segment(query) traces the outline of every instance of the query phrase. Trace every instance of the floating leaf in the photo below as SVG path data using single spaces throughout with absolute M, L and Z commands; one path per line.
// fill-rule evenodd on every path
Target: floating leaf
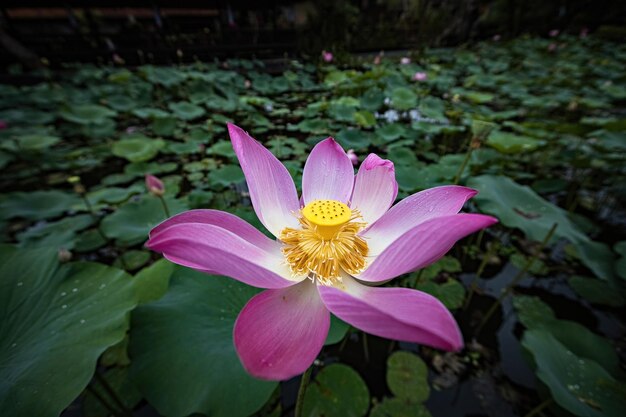
M 175 103 L 170 103 L 168 106 L 169 108 L 179 119 L 189 121 L 198 118 L 202 116 L 207 112 L 201 107 L 196 105 L 189 102 L 179 102 Z
M 56 217 L 67 211 L 75 205 L 80 204 L 80 199 L 74 194 L 64 192 L 55 190 L 55 191 L 18 192 L 6 194 L 0 196 L 0 218 L 8 219 L 17 217 L 29 220 L 38 220 Z
M 543 199 L 530 188 L 518 184 L 508 177 L 501 176 L 484 175 L 472 178 L 468 181 L 468 186 L 478 189 L 479 193 L 474 199 L 482 210 L 497 217 L 505 226 L 520 228 L 531 240 L 542 241 L 554 223 L 558 225 L 553 238 L 565 238 L 575 246 L 583 263 L 587 266 L 599 277 L 608 280 L 613 279 L 613 256 L 609 248 L 604 244 L 593 241 L 586 236 L 578 226 L 571 221 L 566 211 Z
M 553 397 L 557 403 L 568 411 L 578 416 L 593 417 L 617 417 L 622 415 L 626 405 L 626 386 L 616 380 L 594 361 L 580 358 L 564 346 L 546 330 L 527 330 L 522 340 L 522 345 L 531 352 L 537 367 L 536 374 L 541 381 L 548 386 Z
M 196 412 L 217 417 L 245 417 L 255 412 L 266 402 L 276 387 L 277 383 L 257 380 L 246 373 L 241 364 L 234 349 L 232 331 L 236 317 L 245 304 L 258 290 L 228 278 L 208 275 L 176 266 L 167 294 L 158 301 L 138 307 L 133 314 L 130 342 L 130 353 L 132 358 L 131 375 L 144 396 L 161 414 L 172 417 L 185 417 Z
M 8 246 L 0 246 L 0 273 L 2 277 L 0 297 L 2 327 L 0 335 L 0 409 L 3 415 L 19 417 L 44 416 L 58 416 L 86 387 L 95 369 L 97 360 L 106 348 L 122 340 L 127 330 L 127 315 L 136 305 L 131 278 L 118 269 L 95 263 L 76 263 L 59 266 L 56 249 L 23 250 Z
M 147 161 L 153 158 L 158 154 L 159 150 L 165 146 L 165 142 L 161 139 L 155 139 L 140 135 L 132 135 L 114 143 L 112 149 L 112 153 L 116 156 L 127 159 L 128 161 L 135 162 L 140 162 Z
M 315 381 L 309 384 L 305 394 L 303 408 L 303 415 L 309 417 L 358 417 L 365 416 L 369 407 L 370 396 L 366 385 L 358 373 L 348 366 L 341 364 L 332 364 L 323 368 L 315 377 Z
M 607 283 L 594 278 L 589 278 L 578 276 L 574 276 L 568 279 L 569 284 L 578 295 L 586 299 L 592 303 L 600 304 L 615 307 L 620 307 L 624 305 L 625 301 L 623 296 L 608 285 Z
M 426 365 L 421 358 L 409 352 L 399 351 L 388 357 L 387 364 L 387 384 L 392 393 L 397 397 L 416 402 L 424 402 L 429 396 L 430 392 L 430 388 L 427 381 L 428 371 Z
M 74 105 L 60 111 L 60 114 L 65 120 L 82 125 L 95 124 L 102 124 L 106 122 L 117 114 L 115 111 L 103 106 L 92 104 L 82 104 L 80 105 Z
M 103 219 L 101 225 L 103 233 L 109 238 L 117 240 L 118 244 L 122 245 L 129 246 L 143 242 L 147 240 L 149 231 L 155 226 L 166 218 L 163 207 L 159 199 L 151 196 L 144 196 L 140 201 L 131 201 L 123 205 L 116 211 Z M 179 200 L 165 197 L 165 200 L 171 215 L 179 213 L 186 210 L 186 206 Z

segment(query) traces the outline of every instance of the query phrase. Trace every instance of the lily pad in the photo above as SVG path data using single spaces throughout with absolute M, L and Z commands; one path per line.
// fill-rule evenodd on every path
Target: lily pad
M 615 380 L 610 374 L 594 361 L 578 357 L 573 352 L 569 350 L 546 330 L 527 330 L 524 335 L 522 342 L 523 346 L 532 354 L 537 368 L 536 373 L 538 378 L 547 385 L 554 399 L 559 405 L 577 416 L 594 417 L 616 417 L 621 416 L 626 408 L 626 385 Z
M 482 210 L 497 217 L 505 226 L 519 228 L 525 233 L 527 237 L 535 241 L 542 241 L 552 226 L 556 223 L 557 227 L 553 239 L 562 238 L 566 239 L 574 245 L 583 263 L 593 271 L 597 276 L 606 280 L 612 280 L 613 276 L 612 266 L 614 261 L 611 251 L 605 244 L 594 241 L 587 237 L 577 225 L 571 221 L 566 211 L 542 198 L 529 187 L 518 184 L 508 177 L 501 176 L 484 175 L 472 178 L 468 181 L 468 186 L 478 189 L 479 193 L 474 199 Z
M 223 187 L 227 187 L 231 185 L 231 184 L 243 182 L 245 179 L 243 172 L 239 166 L 233 165 L 226 165 L 211 171 L 208 176 L 209 181 L 211 184 L 218 185 Z
M 98 358 L 106 348 L 122 340 L 127 330 L 127 315 L 136 305 L 131 278 L 118 269 L 95 263 L 76 263 L 59 266 L 55 249 L 21 250 L 8 246 L 0 246 L 1 305 L 4 306 L 0 314 L 3 325 L 0 335 L 0 409 L 3 415 L 19 417 L 42 416 L 57 416 L 82 392 L 91 378 Z
M 527 136 L 516 135 L 512 133 L 495 130 L 488 136 L 486 143 L 500 152 L 507 154 L 515 154 L 533 151 L 545 143 L 544 141 Z
M 23 218 L 29 220 L 38 220 L 56 217 L 62 214 L 81 202 L 77 195 L 55 190 L 52 191 L 18 192 L 2 195 L 0 197 L 0 218 Z
M 133 314 L 130 342 L 131 366 L 131 376 L 144 396 L 161 414 L 172 417 L 185 417 L 195 412 L 218 417 L 246 417 L 262 407 L 277 386 L 275 382 L 260 381 L 248 375 L 241 365 L 233 346 L 232 331 L 236 317 L 245 304 L 258 290 L 225 277 L 212 276 L 177 266 L 172 276 L 168 293 L 158 301 L 138 307 Z
M 315 377 L 314 382 L 310 383 L 305 394 L 303 408 L 303 415 L 309 417 L 361 417 L 366 415 L 369 407 L 370 397 L 369 392 L 365 383 L 358 373 L 348 366 L 341 364 L 332 364 L 323 368 Z
M 148 240 L 148 234 L 151 229 L 166 218 L 163 207 L 159 199 L 150 195 L 147 195 L 138 201 L 131 201 L 123 205 L 116 211 L 103 219 L 101 224 L 102 230 L 107 237 L 111 239 L 116 239 L 118 244 L 126 246 L 131 246 Z M 187 209 L 186 205 L 179 200 L 165 197 L 165 200 L 169 210 L 170 215 L 177 214 Z
M 169 108 L 179 119 L 187 121 L 195 119 L 203 116 L 207 112 L 201 107 L 196 105 L 189 102 L 179 102 L 175 103 L 170 103 L 168 106 Z
M 397 397 L 420 403 L 424 401 L 429 397 L 430 389 L 427 379 L 428 374 L 428 370 L 423 360 L 410 352 L 399 351 L 392 354 L 387 361 L 387 384 L 392 393 Z
M 408 88 L 404 87 L 398 87 L 391 91 L 391 103 L 394 108 L 401 110 L 409 110 L 415 108 L 417 105 L 417 97 L 416 93 L 412 90 Z
M 140 135 L 132 135 L 118 141 L 113 144 L 112 153 L 116 156 L 126 159 L 131 162 L 140 162 L 147 161 L 153 158 L 158 154 L 159 150 L 165 146 L 165 142 L 161 139 L 155 139 Z
M 573 276 L 567 281 L 577 294 L 592 303 L 606 305 L 614 307 L 620 307 L 624 305 L 625 301 L 623 296 L 604 282 L 597 279 L 578 276 Z
M 105 123 L 112 117 L 116 116 L 117 112 L 106 107 L 94 104 L 83 104 L 79 105 L 74 105 L 60 111 L 61 117 L 71 122 L 82 125 L 96 124 L 96 125 Z

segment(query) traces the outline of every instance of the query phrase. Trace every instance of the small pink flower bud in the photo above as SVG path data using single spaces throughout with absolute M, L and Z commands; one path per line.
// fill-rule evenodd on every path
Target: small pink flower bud
M 334 57 L 332 53 L 324 50 L 322 52 L 322 60 L 328 63 L 332 62 Z
M 424 72 L 416 72 L 413 77 L 413 80 L 416 81 L 423 81 L 427 80 L 427 74 Z
M 411 63 L 411 59 L 408 57 L 402 57 L 400 61 L 401 64 L 403 65 L 407 65 Z
M 358 164 L 359 160 L 358 156 L 356 154 L 353 149 L 349 149 L 347 152 L 347 155 L 354 166 L 355 166 Z
M 145 182 L 147 190 L 152 194 L 156 196 L 161 196 L 164 194 L 165 190 L 163 182 L 155 176 L 146 173 L 145 178 Z
M 559 34 L 560 33 L 558 29 L 552 29 L 551 31 L 550 29 L 549 36 L 552 37 L 557 37 Z
M 497 35 L 494 35 L 492 39 L 493 39 L 493 41 L 497 42 L 501 40 L 501 35 L 499 34 L 495 34 Z

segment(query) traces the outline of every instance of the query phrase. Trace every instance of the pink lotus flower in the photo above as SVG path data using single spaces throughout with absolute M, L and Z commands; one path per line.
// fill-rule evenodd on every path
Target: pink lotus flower
M 352 164 L 355 166 L 358 164 L 359 160 L 358 156 L 356 154 L 353 149 L 349 149 L 346 153 Z
M 333 54 L 330 52 L 323 50 L 322 53 L 322 57 L 323 61 L 329 63 L 333 61 Z
M 285 167 L 262 145 L 237 126 L 229 124 L 228 129 L 234 149 L 245 175 L 254 209 L 261 222 L 278 240 L 270 239 L 243 220 L 226 212 L 211 210 L 192 210 L 172 217 L 154 228 L 146 245 L 175 263 L 209 273 L 226 275 L 250 285 L 267 289 L 249 300 L 237 318 L 233 333 L 235 348 L 245 369 L 255 377 L 271 380 L 283 380 L 302 373 L 315 359 L 323 347 L 330 325 L 330 313 L 359 329 L 378 336 L 427 345 L 446 350 L 460 350 L 463 345 L 462 335 L 452 315 L 435 297 L 419 291 L 400 287 L 378 288 L 374 286 L 398 276 L 424 267 L 438 260 L 462 237 L 498 222 L 495 218 L 483 215 L 458 213 L 464 204 L 477 191 L 461 186 L 445 186 L 433 188 L 411 195 L 392 207 L 398 191 L 393 163 L 370 153 L 355 176 L 351 161 L 340 145 L 330 137 L 315 145 L 305 164 L 302 183 L 302 199 L 298 198 L 293 180 Z
M 558 29 L 553 29 L 549 31 L 549 36 L 552 37 L 557 37 L 559 34 L 560 33 Z
M 413 77 L 413 80 L 421 82 L 427 80 L 427 74 L 424 72 L 416 72 Z
M 145 184 L 148 191 L 152 194 L 156 196 L 161 196 L 165 193 L 165 188 L 163 183 L 160 179 L 153 175 L 147 174 L 145 176 Z
M 400 61 L 401 64 L 403 65 L 407 65 L 411 63 L 411 61 L 409 57 L 402 57 Z

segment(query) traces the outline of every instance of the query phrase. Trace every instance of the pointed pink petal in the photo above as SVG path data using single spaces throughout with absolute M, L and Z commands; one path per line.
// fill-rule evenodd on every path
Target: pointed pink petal
M 477 194 L 475 190 L 465 187 L 452 185 L 432 188 L 414 194 L 400 201 L 390 209 L 375 223 L 361 234 L 370 243 L 370 254 L 379 254 L 385 248 L 408 230 L 429 219 L 458 213 L 468 199 Z
M 384 160 L 372 153 L 362 162 L 356 177 L 350 208 L 359 210 L 365 222 L 371 225 L 383 215 L 394 202 L 398 191 L 398 187 L 395 177 L 395 171 L 393 163 L 388 160 Z
M 354 170 L 351 161 L 340 145 L 332 138 L 327 138 L 315 146 L 311 152 L 305 164 L 302 181 L 303 200 L 305 204 L 317 200 L 335 200 L 347 203 L 351 195 L 354 181 Z
M 198 270 L 228 276 L 253 286 L 263 288 L 281 288 L 293 285 L 305 278 L 298 279 L 292 276 L 278 247 L 272 251 L 265 250 L 238 236 L 231 231 L 214 225 L 197 223 L 184 223 L 170 226 L 151 237 L 146 246 L 155 251 L 160 252 L 169 260 L 175 263 Z
M 472 214 L 462 213 L 448 216 L 438 217 L 423 222 L 401 235 L 384 249 L 380 255 L 374 256 L 364 271 L 355 277 L 361 280 L 373 282 L 385 281 L 429 265 L 436 261 L 448 252 L 457 241 L 472 233 L 498 222 L 498 220 L 492 217 L 481 214 Z M 374 242 L 368 240 L 368 244 Z
M 312 282 L 307 280 L 299 284 L 285 289 L 267 290 L 253 297 L 240 312 L 234 327 L 234 342 L 236 350 L 245 369 L 252 375 L 258 378 L 272 380 L 285 380 L 303 373 L 313 362 L 321 350 L 327 336 L 330 324 L 330 315 L 321 300 Z
M 261 144 L 240 128 L 232 124 L 228 124 L 228 129 L 232 144 L 246 178 L 251 200 L 258 218 L 269 231 L 278 237 L 285 227 L 298 228 L 299 224 L 295 216 L 300 208 L 296 190 L 293 180 L 284 165 Z
M 349 276 L 345 276 L 343 280 L 344 288 L 339 288 L 319 285 L 318 290 L 325 305 L 334 314 L 342 320 L 365 332 L 385 338 L 428 345 L 439 349 L 457 351 L 463 347 L 463 340 L 459 329 L 451 314 L 440 301 L 428 294 L 415 290 L 390 287 L 383 288 L 371 287 L 360 284 Z
M 373 282 L 384 281 L 429 265 L 439 259 L 448 252 L 457 241 L 472 233 L 496 223 L 497 219 L 486 215 L 461 213 L 447 216 L 433 218 L 421 223 L 400 236 L 390 244 L 378 255 L 373 257 L 373 259 L 362 273 L 355 277 L 361 280 Z
M 153 237 L 172 226 L 180 224 L 197 223 L 214 225 L 227 230 L 233 233 L 256 246 L 267 251 L 273 251 L 280 247 L 280 244 L 266 236 L 254 227 L 242 219 L 232 214 L 223 211 L 208 209 L 198 209 L 187 211 L 176 215 L 164 221 L 152 229 L 149 237 Z

